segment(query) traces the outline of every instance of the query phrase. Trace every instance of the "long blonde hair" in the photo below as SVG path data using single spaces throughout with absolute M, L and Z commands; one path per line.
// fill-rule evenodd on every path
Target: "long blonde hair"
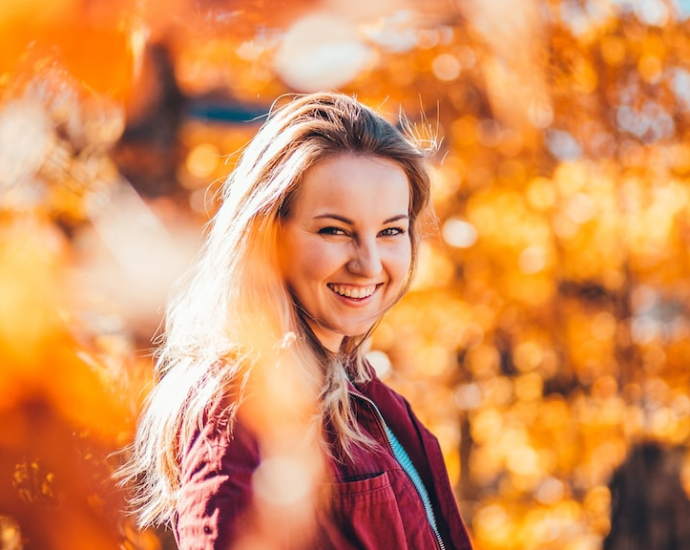
M 224 397 L 231 404 L 226 411 L 231 424 L 241 397 L 239 393 L 258 361 L 290 355 L 289 365 L 297 365 L 304 383 L 319 404 L 321 422 L 328 422 L 346 456 L 351 444 L 371 444 L 355 422 L 347 391 L 347 380 L 366 381 L 369 377 L 361 356 L 361 343 L 369 334 L 349 338 L 338 357 L 321 347 L 310 331 L 281 276 L 277 258 L 277 234 L 281 219 L 289 216 L 291 203 L 305 170 L 327 157 L 344 153 L 388 158 L 402 166 L 410 183 L 410 232 L 412 243 L 412 271 L 415 267 L 419 240 L 418 217 L 429 201 L 429 182 L 424 151 L 381 116 L 350 97 L 336 93 L 319 93 L 297 97 L 270 112 L 268 119 L 242 153 L 237 164 L 223 186 L 221 206 L 209 225 L 206 241 L 194 267 L 169 304 L 155 371 L 156 382 L 140 419 L 130 461 L 122 470 L 122 477 L 138 485 L 133 501 L 141 526 L 166 522 L 173 519 L 179 485 L 181 449 L 185 449 L 203 422 L 210 403 Z

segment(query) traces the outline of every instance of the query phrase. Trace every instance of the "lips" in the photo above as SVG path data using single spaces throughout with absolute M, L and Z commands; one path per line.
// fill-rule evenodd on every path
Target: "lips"
M 377 289 L 378 285 L 371 285 L 362 287 L 345 285 L 328 284 L 329 288 L 336 293 L 341 296 L 353 299 L 364 299 L 370 297 Z

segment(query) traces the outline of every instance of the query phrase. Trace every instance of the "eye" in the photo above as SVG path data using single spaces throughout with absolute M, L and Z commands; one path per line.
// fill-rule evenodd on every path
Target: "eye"
M 383 230 L 378 234 L 381 236 L 386 237 L 390 237 L 394 236 L 403 235 L 407 232 L 405 229 L 401 227 L 390 227 L 392 228 L 387 228 Z
M 323 235 L 340 236 L 348 234 L 342 229 L 334 226 L 328 226 L 318 230 L 318 234 Z

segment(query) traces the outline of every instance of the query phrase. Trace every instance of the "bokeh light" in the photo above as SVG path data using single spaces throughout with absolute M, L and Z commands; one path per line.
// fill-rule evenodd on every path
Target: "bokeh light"
M 0 393 L 0 548 L 114 548 L 165 550 L 175 548 L 168 530 L 138 530 L 122 512 L 124 497 L 109 477 L 123 458 L 118 453 L 132 438 L 135 417 L 151 383 L 152 350 L 166 296 L 199 247 L 204 226 L 218 204 L 217 189 L 278 96 L 321 89 L 338 89 L 357 97 L 435 146 L 430 162 L 434 215 L 424 219 L 417 272 L 409 293 L 381 320 L 366 355 L 380 376 L 406 396 L 417 413 L 438 436 L 460 506 L 477 549 L 598 550 L 612 531 L 617 500 L 610 482 L 642 443 L 654 442 L 678 463 L 668 484 L 690 494 L 690 311 L 690 73 L 687 2 L 539 2 L 407 3 L 403 1 L 294 3 L 202 1 L 81 3 L 65 0 L 49 3 L 4 1 L 0 14 Z M 312 466 L 293 448 L 279 448 L 262 464 L 253 481 L 266 506 L 307 513 L 313 489 Z M 268 523 L 242 543 L 247 548 L 274 548 Z

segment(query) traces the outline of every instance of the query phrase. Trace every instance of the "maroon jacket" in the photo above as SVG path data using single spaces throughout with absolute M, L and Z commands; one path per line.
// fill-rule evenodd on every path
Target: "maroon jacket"
M 394 457 L 372 403 L 376 404 L 385 421 L 407 452 L 425 485 L 433 505 L 438 530 L 446 550 L 471 550 L 470 540 L 460 516 L 437 439 L 419 422 L 406 400 L 374 376 L 371 382 L 350 388 L 357 419 L 364 432 L 381 444 L 375 450 L 353 447 L 354 460 L 330 461 L 332 482 L 329 487 L 332 501 L 330 518 L 320 525 L 315 550 L 431 550 L 439 548 L 436 537 L 429 525 L 421 499 L 409 477 Z M 240 423 L 236 423 L 233 439 L 227 440 L 225 429 L 208 423 L 183 456 L 181 490 L 174 530 L 181 550 L 217 550 L 230 548 L 242 522 L 242 514 L 251 504 L 252 492 L 251 477 L 260 460 L 257 442 Z

